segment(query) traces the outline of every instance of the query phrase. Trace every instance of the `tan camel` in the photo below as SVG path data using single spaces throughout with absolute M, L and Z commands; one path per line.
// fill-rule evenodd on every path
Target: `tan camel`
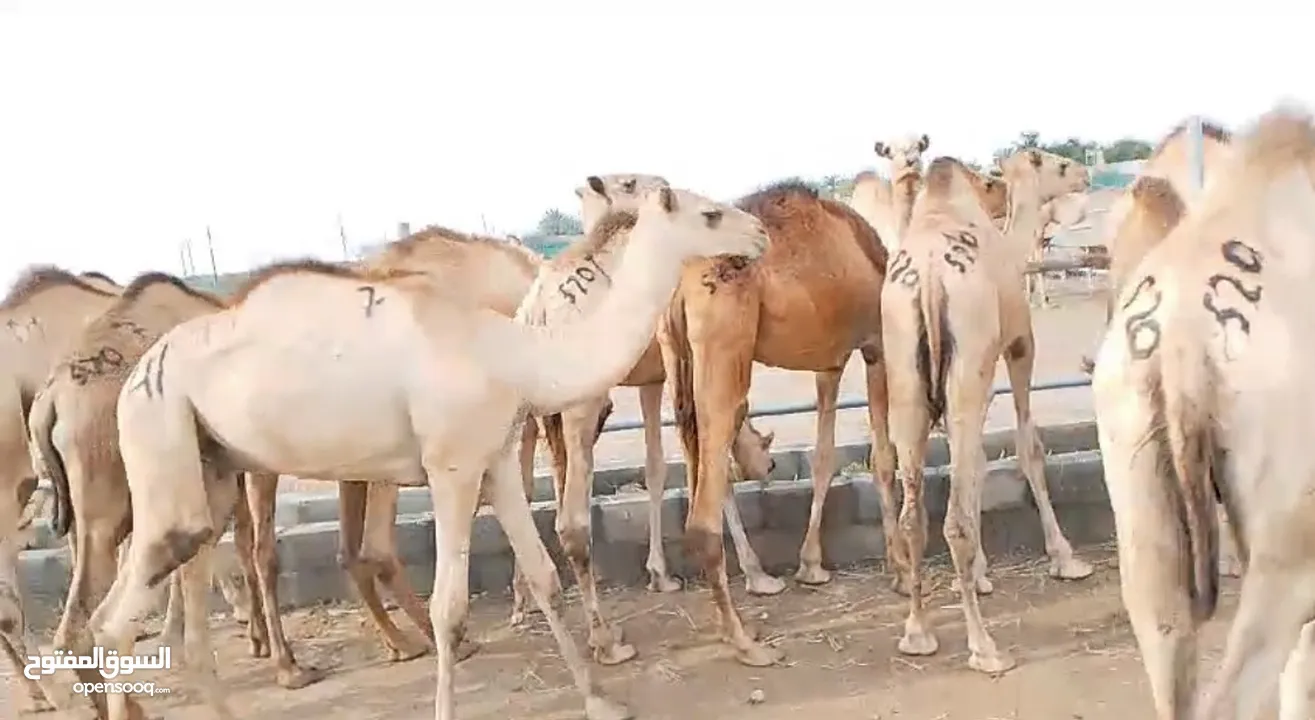
M 54 643 L 56 648 L 90 652 L 91 639 L 84 629 L 87 616 L 106 594 L 117 570 L 116 551 L 131 530 L 131 502 L 118 448 L 115 407 L 124 381 L 143 353 L 165 332 L 182 321 L 223 309 L 221 299 L 189 287 L 172 275 L 152 272 L 137 276 L 103 314 L 91 322 L 69 346 L 35 400 L 30 413 L 29 428 L 33 459 L 56 488 L 55 534 L 63 536 L 73 527 L 75 536 L 72 581 Z M 298 667 L 282 630 L 277 601 L 277 566 L 272 511 L 266 523 L 254 529 L 244 491 L 234 530 L 235 552 L 252 602 L 247 610 L 252 655 L 276 657 L 278 683 L 285 688 L 300 688 L 320 678 L 322 674 Z M 183 639 L 178 587 L 171 586 L 170 611 L 165 624 L 166 643 L 177 644 Z M 255 555 L 255 533 L 262 534 L 261 555 Z M 266 476 L 262 482 L 277 482 L 277 476 Z
M 0 304 L 0 650 L 14 664 L 16 676 L 26 663 L 27 652 L 23 634 L 24 623 L 18 590 L 17 567 L 19 547 L 17 535 L 24 510 L 38 485 L 28 448 L 25 421 L 31 402 L 63 348 L 89 321 L 101 313 L 117 296 L 119 289 L 102 276 L 80 277 L 51 266 L 32 266 L 23 273 Z M 32 709 L 46 710 L 67 696 L 44 676 L 42 683 L 50 692 L 49 698 L 34 681 L 22 680 Z
M 607 623 L 600 610 L 590 559 L 590 501 L 592 493 L 593 448 L 611 406 L 607 394 L 584 401 L 545 420 L 548 441 L 553 451 L 557 503 L 556 530 L 581 590 L 582 602 L 590 630 L 589 643 L 597 662 L 616 665 L 636 656 L 634 647 L 623 642 L 621 630 Z M 604 221 L 619 225 L 620 231 L 586 220 L 586 225 L 599 230 L 544 263 L 516 318 L 532 325 L 567 325 L 594 312 L 605 299 L 599 290 L 609 290 L 623 260 L 636 216 L 629 210 L 610 212 Z M 639 388 L 646 435 L 645 481 L 650 494 L 649 589 L 665 592 L 681 587 L 667 573 L 662 538 L 661 511 L 666 479 L 666 461 L 661 442 L 660 407 L 665 376 L 656 340 L 620 384 Z M 750 592 L 764 596 L 783 591 L 784 582 L 765 573 L 750 544 L 734 499 L 727 497 L 725 512 Z M 770 449 L 772 436 L 758 433 L 746 419 L 731 450 L 742 475 L 764 481 L 772 468 Z M 589 177 L 584 195 L 606 196 L 609 191 L 600 177 Z M 632 200 L 617 197 L 608 206 L 614 208 L 633 206 Z
M 1131 269 L 1119 293 L 1113 319 L 1098 352 L 1093 388 L 1105 474 L 1116 522 L 1122 592 L 1150 683 L 1158 719 L 1256 718 L 1278 687 L 1282 720 L 1311 717 L 1315 682 L 1315 569 L 1310 518 L 1315 514 L 1315 469 L 1305 448 L 1315 421 L 1315 387 L 1304 360 L 1315 351 L 1315 319 L 1310 281 L 1315 263 L 1315 130 L 1310 113 L 1281 107 L 1266 114 L 1238 141 L 1184 218 Z M 1197 696 L 1197 628 L 1216 613 L 1220 586 L 1217 561 L 1219 532 L 1212 506 L 1220 499 L 1237 533 L 1241 555 L 1249 560 L 1225 649 L 1208 691 Z
M 100 645 L 131 653 L 134 627 L 153 585 L 181 565 L 188 614 L 205 599 L 198 586 L 219 524 L 231 510 L 234 488 L 219 477 L 202 477 L 209 467 L 235 471 L 249 467 L 335 481 L 366 481 L 429 486 L 435 507 L 436 563 L 430 611 L 439 640 L 435 718 L 454 718 L 454 650 L 464 633 L 471 524 L 485 475 L 494 507 L 593 720 L 632 716 L 598 695 L 573 640 L 550 603 L 557 574 L 536 530 L 522 486 L 516 446 L 526 412 L 551 413 L 605 392 L 623 378 L 646 349 L 688 259 L 724 254 L 757 258 L 769 243 L 762 225 L 752 215 L 684 191 L 664 187 L 646 196 L 609 300 L 583 321 L 549 329 L 522 326 L 427 278 L 423 273 L 370 271 L 311 262 L 278 265 L 259 273 L 233 299 L 233 308 L 182 323 L 166 334 L 143 357 L 121 393 L 118 409 L 121 449 L 132 492 L 162 498 L 159 504 L 133 506 L 134 537 L 126 566 L 92 620 Z M 217 679 L 205 626 L 188 626 L 186 656 L 207 701 L 223 718 L 232 717 Z M 121 720 L 140 708 L 121 695 L 110 696 L 110 720 Z
M 871 171 L 860 172 L 854 179 L 854 189 L 848 204 L 876 230 L 889 254 L 896 251 L 907 224 L 914 200 L 922 182 L 922 155 L 930 145 L 929 136 L 925 135 L 902 137 L 890 142 L 877 141 L 873 147 L 876 155 L 890 162 L 890 180 L 884 178 Z
M 1037 233 L 1031 259 L 1038 263 L 1044 260 L 1045 252 L 1050 246 L 1054 238 L 1063 230 L 1078 224 L 1087 219 L 1090 195 L 1086 192 L 1067 193 L 1042 204 L 1037 225 Z M 1040 272 L 1026 275 L 1026 290 L 1029 304 L 1042 307 L 1050 307 L 1050 298 L 1046 281 L 1046 273 Z
M 969 666 L 985 672 L 1002 672 L 1015 662 L 996 647 L 982 621 L 976 595 L 991 592 L 980 534 L 981 488 L 986 463 L 982 435 L 997 359 L 1005 359 L 1015 402 L 1019 460 L 1041 516 L 1052 577 L 1084 578 L 1093 572 L 1090 565 L 1076 558 L 1055 517 L 1044 474 L 1044 450 L 1029 407 L 1035 344 L 1022 276 L 1035 234 L 1041 204 L 1063 193 L 1084 189 L 1089 180 L 1084 166 L 1038 150 L 1024 150 L 1000 163 L 1011 199 L 1009 231 L 1004 236 L 994 227 L 966 167 L 951 158 L 938 158 L 931 165 L 901 252 L 891 261 L 882 293 L 882 334 L 889 369 L 891 438 L 898 453 L 904 500 L 896 523 L 892 503 L 883 506 L 887 551 L 897 574 L 897 585 L 910 596 L 910 611 L 898 649 L 905 654 L 929 655 L 939 647 L 925 615 L 920 574 L 928 523 L 923 494 L 923 471 L 929 427 L 943 415 L 947 424 L 951 458 L 950 498 L 943 529 L 957 573 L 971 651 Z M 894 498 L 894 478 L 889 478 L 881 496 Z
M 886 268 L 886 253 L 874 229 L 847 205 L 818 197 L 815 191 L 797 182 L 772 186 L 739 200 L 738 206 L 760 218 L 772 237 L 771 250 L 754 266 L 725 259 L 692 263 L 686 270 L 663 332 L 658 333 L 686 461 L 690 503 L 686 527 L 686 550 L 710 582 L 723 639 L 735 648 L 740 663 L 767 666 L 780 658 L 780 652 L 757 643 L 746 629 L 730 597 L 723 554 L 721 512 L 728 491 L 729 451 L 745 413 L 753 361 L 785 369 L 814 371 L 817 385 L 817 439 L 812 458 L 813 500 L 796 579 L 809 585 L 829 582 L 830 572 L 823 568 L 820 529 L 822 510 L 835 468 L 834 427 L 840 373 L 856 347 L 866 361 L 870 421 L 872 428 L 872 467 L 883 478 L 894 473 L 894 454 L 887 440 L 885 372 L 881 355 L 879 286 Z
M 1144 165 L 1138 178 L 1111 207 L 1105 226 L 1110 263 L 1108 271 L 1108 318 L 1113 316 L 1116 300 L 1130 276 L 1147 253 L 1161 242 L 1188 212 L 1190 202 L 1202 196 L 1190 174 L 1188 123 L 1184 121 L 1170 131 L 1159 143 Z M 1231 155 L 1231 135 L 1226 129 L 1205 121 L 1202 134 L 1206 177 L 1216 177 Z M 1241 577 L 1243 568 L 1228 520 L 1221 505 L 1218 509 L 1218 523 L 1225 530 L 1221 544 L 1220 571 L 1224 576 Z M 1089 375 L 1093 370 L 1094 361 L 1084 356 L 1081 369 Z

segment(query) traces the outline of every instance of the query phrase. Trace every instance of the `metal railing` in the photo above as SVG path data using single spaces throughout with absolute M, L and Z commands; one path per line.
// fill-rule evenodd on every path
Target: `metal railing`
M 749 410 L 748 417 L 753 418 L 788 415 L 814 412 L 818 409 L 815 404 L 805 403 L 785 405 Z M 1031 391 L 1040 391 L 1066 389 L 1090 386 L 1090 379 L 1086 377 L 1073 378 L 1039 383 L 1031 386 Z M 606 423 L 601 432 L 612 432 L 643 429 L 643 420 L 625 420 L 612 423 Z M 840 399 L 837 404 L 837 410 L 867 408 L 867 402 L 865 398 Z M 1008 384 L 992 387 L 992 397 L 1011 392 Z M 660 425 L 666 427 L 675 427 L 675 418 L 663 417 Z

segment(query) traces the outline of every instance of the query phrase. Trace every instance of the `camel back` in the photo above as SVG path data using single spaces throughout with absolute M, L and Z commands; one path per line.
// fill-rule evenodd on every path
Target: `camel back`
M 98 288 L 82 278 L 60 268 L 48 264 L 28 267 L 14 283 L 9 292 L 0 303 L 0 312 L 16 309 L 37 294 L 45 290 L 61 286 L 71 287 L 104 297 L 112 297 L 114 293 Z
M 229 298 L 230 307 L 238 307 L 257 289 L 272 279 L 282 276 L 294 274 L 309 274 L 346 279 L 359 280 L 363 282 L 388 284 L 399 279 L 418 276 L 419 272 L 395 268 L 383 268 L 329 263 L 317 259 L 308 258 L 296 260 L 279 261 L 254 270 Z
M 849 234 L 862 252 L 877 270 L 884 275 L 887 261 L 886 249 L 875 229 L 854 209 L 840 202 L 820 197 L 816 190 L 798 180 L 787 180 L 765 187 L 736 201 L 736 207 L 752 214 L 763 222 L 775 241 L 788 237 L 795 237 L 802 233 L 779 231 L 803 220 L 811 212 L 821 212 L 845 224 L 849 230 Z M 728 258 L 716 260 L 719 266 L 736 261 Z

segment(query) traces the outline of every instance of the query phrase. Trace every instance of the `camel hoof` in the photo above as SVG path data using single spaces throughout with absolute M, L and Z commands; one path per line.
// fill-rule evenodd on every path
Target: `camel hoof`
M 616 642 L 609 645 L 593 648 L 593 655 L 596 662 L 601 665 L 609 666 L 622 664 L 636 657 L 638 652 L 633 645 L 622 642 Z
M 991 655 L 976 653 L 971 653 L 968 664 L 972 669 L 989 674 L 1000 674 L 1008 671 L 1016 666 L 1016 662 L 1007 652 L 998 651 Z
M 891 590 L 900 596 L 907 597 L 911 596 L 908 578 L 902 575 L 898 575 L 891 580 Z
M 162 642 L 165 634 L 164 630 L 158 631 L 153 631 L 142 626 L 138 631 L 135 638 L 135 642 L 139 642 L 158 636 L 162 637 Z M 56 647 L 68 647 L 65 645 L 58 645 L 57 643 Z
M 249 652 L 252 658 L 268 658 L 271 654 L 270 646 L 266 639 L 262 638 L 249 638 Z
M 625 706 L 597 695 L 591 695 L 586 698 L 585 712 L 586 720 L 631 720 L 635 717 L 634 713 Z
M 325 670 L 314 668 L 307 668 L 294 665 L 287 668 L 280 668 L 276 678 L 277 685 L 288 690 L 297 690 L 316 683 L 324 679 L 327 674 Z
M 933 633 L 926 631 L 907 631 L 898 644 L 898 649 L 902 654 L 916 656 L 927 656 L 936 653 L 938 649 L 938 642 Z
M 772 596 L 780 594 L 786 587 L 786 583 L 779 578 L 762 572 L 759 572 L 752 575 L 746 576 L 746 589 L 751 594 L 759 596 Z
M 455 662 L 461 662 L 475 655 L 482 647 L 479 642 L 465 638 L 462 638 L 457 644 L 454 653 Z
M 987 577 L 982 576 L 975 579 L 976 591 L 977 595 L 988 595 L 992 594 L 994 589 L 993 584 Z M 957 577 L 952 580 L 951 588 L 952 592 L 960 592 L 960 583 Z
M 830 572 L 818 564 L 802 564 L 799 568 L 795 575 L 795 579 L 802 584 L 809 585 L 820 585 L 825 584 L 831 581 L 832 577 Z
M 1093 574 L 1094 570 L 1093 565 L 1074 557 L 1056 560 L 1051 563 L 1049 573 L 1051 577 L 1070 580 L 1077 580 L 1087 578 Z
M 1095 360 L 1088 356 L 1083 356 L 1080 363 L 1080 371 L 1089 376 L 1094 374 Z
M 28 707 L 24 710 L 20 710 L 20 714 L 26 713 L 29 714 L 37 714 L 55 711 L 57 709 L 55 705 L 45 698 L 34 698 L 29 698 Z
M 388 646 L 387 649 L 390 662 L 396 663 L 408 661 L 425 655 L 429 649 L 427 645 L 407 640 L 397 646 Z
M 658 574 L 650 571 L 650 579 L 647 586 L 649 591 L 661 593 L 669 593 L 677 591 L 681 589 L 682 585 L 680 581 L 664 574 Z
M 775 664 L 784 659 L 784 652 L 777 648 L 764 645 L 754 642 L 743 648 L 737 648 L 736 658 L 739 663 L 751 667 L 767 667 Z

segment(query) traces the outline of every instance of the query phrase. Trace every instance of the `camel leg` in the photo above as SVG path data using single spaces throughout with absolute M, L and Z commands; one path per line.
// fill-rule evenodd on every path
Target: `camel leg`
M 1306 648 L 1297 646 L 1298 639 L 1310 640 L 1303 627 L 1315 612 L 1315 576 L 1290 540 L 1310 531 L 1282 521 L 1277 524 L 1286 525 L 1284 534 L 1269 532 L 1273 528 L 1258 529 L 1261 536 L 1251 550 L 1253 560 L 1243 580 L 1240 597 L 1219 668 L 1197 710 L 1196 717 L 1211 720 L 1218 718 L 1255 718 L 1273 693 L 1286 663 L 1296 648 L 1304 655 Z
M 730 451 L 741 420 L 738 408 L 746 406 L 752 365 L 752 347 L 746 342 L 741 348 L 726 339 L 735 333 L 715 334 L 694 325 L 705 323 L 710 319 L 689 315 L 694 398 L 698 398 L 694 410 L 698 427 L 697 470 L 689 472 L 690 508 L 686 523 L 686 552 L 703 571 L 708 580 L 719 619 L 722 639 L 734 648 L 739 662 L 751 666 L 770 666 L 784 657 L 780 650 L 759 643 L 745 626 L 731 597 L 725 562 L 722 528 L 722 516 L 729 489 Z M 743 318 L 735 318 L 735 324 L 743 322 Z
M 968 351 L 962 357 L 951 359 L 951 367 L 947 375 L 947 418 L 951 463 L 950 494 L 943 530 L 959 582 L 959 592 L 965 620 L 970 657 L 968 663 L 971 668 L 987 673 L 1001 673 L 1017 664 L 1007 653 L 998 649 L 982 618 L 973 574 L 977 556 L 983 552 L 979 539 L 981 493 L 986 467 L 986 458 L 983 446 L 983 429 L 990 400 L 990 381 L 996 358 L 993 353 L 984 361 L 975 361 Z
M 1280 696 L 1278 720 L 1309 720 L 1315 713 L 1315 704 L 1311 701 L 1315 693 L 1315 621 L 1303 626 L 1297 644 L 1287 662 L 1280 677 Z
M 235 539 L 242 525 L 249 524 L 250 548 L 245 554 L 239 551 L 244 567 L 251 599 L 250 626 L 263 626 L 268 650 L 276 664 L 276 684 L 287 689 L 299 689 L 322 679 L 325 674 L 322 670 L 298 665 L 283 628 L 277 591 L 279 568 L 276 542 L 275 513 L 279 475 L 270 473 L 251 473 L 247 475 L 245 504 L 240 497 L 236 508 Z M 249 629 L 249 636 L 253 638 L 253 655 L 255 633 Z
M 25 626 L 18 586 L 17 564 L 18 560 L 18 547 L 11 537 L 0 537 L 0 651 L 11 663 L 13 676 L 19 678 L 28 698 L 29 710 L 34 713 L 50 711 L 68 704 L 65 700 L 71 699 L 64 693 L 60 692 L 51 676 L 39 675 L 35 681 L 22 674 L 28 662 L 28 651 L 24 637 Z M 6 682 L 0 678 L 0 684 Z
M 244 476 L 239 476 L 239 498 L 235 506 L 233 529 L 233 550 L 241 567 L 249 598 L 259 598 L 259 578 L 255 567 L 253 525 L 246 487 L 247 482 Z M 261 658 L 270 656 L 270 639 L 266 621 L 266 607 L 262 600 L 250 602 L 247 626 L 250 655 Z M 226 573 L 218 568 L 218 563 L 213 563 L 216 581 Z M 271 611 L 277 614 L 277 606 Z M 237 608 L 234 604 L 235 616 Z
M 871 435 L 871 449 L 870 466 L 881 499 L 882 525 L 888 566 L 895 574 L 894 589 L 901 594 L 908 594 L 908 559 L 905 545 L 899 535 L 896 489 L 896 465 L 895 448 L 891 441 L 889 423 L 889 402 L 886 369 L 879 338 L 862 348 L 866 374 L 869 422 Z
M 212 583 L 211 555 L 214 548 L 212 543 L 201 547 L 193 558 L 179 569 L 183 591 L 185 668 L 191 687 L 198 688 L 206 703 L 221 720 L 231 720 L 234 716 L 229 708 L 223 686 L 218 677 L 215 657 L 210 637 L 208 622 L 209 615 L 208 600 Z
M 397 508 L 400 487 L 385 483 L 368 483 L 365 525 L 361 553 L 367 565 L 378 568 L 378 579 L 391 593 L 404 612 L 417 626 L 429 641 L 434 641 L 434 629 L 423 602 L 419 598 L 410 584 L 405 568 L 400 560 L 396 529 Z M 460 659 L 464 659 L 475 651 L 475 645 L 463 646 Z
M 556 499 L 559 504 L 563 493 L 568 462 L 560 413 L 542 417 L 543 434 L 550 453 Z M 534 486 L 534 453 L 540 426 L 534 417 L 527 417 L 524 424 L 520 449 L 523 488 L 527 499 L 532 501 Z M 537 612 L 537 608 L 531 605 L 529 589 L 521 568 L 519 564 L 514 566 L 512 584 L 513 594 L 512 611 L 508 624 L 518 628 L 527 622 L 529 614 Z
M 807 530 L 800 553 L 800 564 L 795 576 L 799 582 L 811 585 L 825 584 L 831 580 L 831 573 L 822 567 L 821 524 L 826 497 L 835 472 L 835 424 L 837 399 L 842 370 L 815 373 L 817 400 L 816 425 L 816 443 L 812 458 L 813 493 Z
M 125 536 L 131 513 L 126 480 L 121 474 L 90 477 L 85 463 L 76 451 L 64 454 L 69 487 L 70 502 L 75 520 L 70 530 L 79 551 L 73 554 L 71 579 L 66 603 L 54 639 L 54 648 L 65 650 L 90 646 L 90 638 L 83 637 L 91 610 L 102 601 L 113 581 L 117 566 L 116 553 Z M 116 485 L 122 492 L 96 492 Z M 89 486 L 99 480 L 105 481 L 96 487 Z
M 928 519 L 924 495 L 924 462 L 930 428 L 930 420 L 921 386 L 915 382 L 891 383 L 892 399 L 889 416 L 892 441 L 898 456 L 897 474 L 902 484 L 902 500 L 897 521 L 899 534 L 887 533 L 887 541 L 895 550 L 887 553 L 896 571 L 896 587 L 902 585 L 909 598 L 909 612 L 904 625 L 904 633 L 898 644 L 899 652 L 909 655 L 931 655 L 938 650 L 938 642 L 928 622 L 922 588 L 922 563 L 927 543 Z M 883 498 L 890 494 L 892 509 L 894 505 L 893 492 L 883 490 Z
M 1031 489 L 1042 525 L 1046 551 L 1050 559 L 1049 573 L 1053 578 L 1078 579 L 1089 577 L 1094 570 L 1091 565 L 1075 557 L 1072 547 L 1059 525 L 1049 494 L 1045 471 L 1045 451 L 1030 408 L 1030 385 L 1033 375 L 1034 357 L 1034 340 L 1030 328 L 1008 345 L 1003 355 L 1008 370 L 1017 418 L 1016 444 L 1020 465 Z M 978 552 L 974 571 L 979 593 L 990 593 L 991 585 L 986 576 L 987 564 L 984 552 Z M 980 508 L 978 508 L 978 543 L 980 548 Z
M 591 565 L 591 501 L 593 474 L 593 445 L 601 407 L 607 400 L 605 395 L 602 399 L 587 400 L 561 412 L 562 433 L 567 453 L 567 462 L 564 489 L 558 496 L 556 519 L 556 532 L 577 581 L 587 622 L 590 629 L 589 642 L 595 661 L 605 665 L 614 665 L 634 658 L 637 650 L 631 645 L 624 643 L 621 630 L 604 619 L 599 606 L 595 579 Z
M 340 565 L 351 578 L 373 623 L 378 630 L 392 662 L 410 660 L 425 654 L 426 647 L 409 639 L 393 622 L 384 607 L 375 582 L 378 570 L 362 559 L 361 554 L 365 530 L 368 494 L 367 484 L 363 482 L 344 482 L 339 484 L 339 500 L 340 538 L 339 559 Z
M 576 688 L 585 697 L 585 715 L 588 720 L 630 720 L 634 715 L 627 709 L 604 698 L 594 684 L 588 667 L 560 616 L 550 603 L 560 590 L 556 569 L 537 530 L 527 502 L 517 483 L 514 459 L 508 447 L 497 456 L 489 470 L 493 506 L 497 517 L 508 537 L 518 564 L 522 566 L 532 595 L 544 616 L 558 645 L 560 655 L 570 671 Z M 466 599 L 465 587 L 466 563 L 453 563 L 460 568 L 460 592 L 454 600 L 464 612 Z M 439 608 L 436 580 L 436 592 L 432 607 Z M 467 548 L 469 543 L 469 529 L 467 525 L 464 535 Z M 434 625 L 440 626 L 437 616 Z
M 737 555 L 740 567 L 745 577 L 747 591 L 751 594 L 762 596 L 772 596 L 783 592 L 786 586 L 784 581 L 765 572 L 756 553 L 750 544 L 736 500 L 733 486 L 730 486 L 723 507 L 723 511 Z
M 1219 547 L 1219 570 L 1221 575 L 1227 577 L 1243 577 L 1245 566 L 1238 552 L 1238 545 L 1233 526 L 1222 504 L 1216 503 L 1216 515 L 1220 534 Z
M 662 527 L 662 512 L 667 474 L 667 464 L 662 445 L 661 424 L 661 404 L 664 387 L 660 382 L 638 387 L 644 431 L 645 447 L 645 482 L 649 495 L 649 543 L 646 567 L 650 577 L 648 587 L 650 591 L 665 593 L 677 591 L 682 587 L 681 582 L 669 575 L 666 563 Z

